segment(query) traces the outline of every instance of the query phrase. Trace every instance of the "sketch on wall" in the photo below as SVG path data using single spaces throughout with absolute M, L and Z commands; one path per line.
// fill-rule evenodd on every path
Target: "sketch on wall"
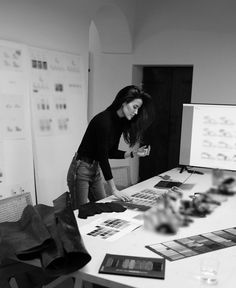
M 7 139 L 19 139 L 25 137 L 24 128 L 25 130 L 24 123 L 25 110 L 24 95 L 25 83 L 24 79 L 23 58 L 23 53 L 21 49 L 16 48 L 12 47 L 3 46 L 0 48 L 1 62 L 1 92 L 1 96 L 0 100 L 2 104 L 2 109 L 1 109 L 3 121 L 3 137 Z
M 29 84 L 28 65 L 26 49 L 26 45 L 8 41 L 0 40 L 0 185 L 0 197 L 7 197 L 24 192 L 30 192 L 33 203 L 35 203 L 34 173 L 33 166 L 32 140 L 30 120 L 29 93 Z

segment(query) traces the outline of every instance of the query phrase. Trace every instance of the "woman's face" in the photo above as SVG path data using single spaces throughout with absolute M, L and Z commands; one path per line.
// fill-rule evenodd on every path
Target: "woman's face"
M 138 111 L 140 107 L 141 107 L 143 103 L 142 99 L 134 99 L 134 100 L 128 103 L 123 103 L 122 108 L 122 109 L 124 116 L 125 117 L 129 120 L 131 120 L 134 116 L 138 114 Z

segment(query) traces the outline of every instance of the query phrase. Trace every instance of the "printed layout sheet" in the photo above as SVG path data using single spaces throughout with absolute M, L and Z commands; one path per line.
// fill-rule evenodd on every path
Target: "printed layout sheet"
M 53 52 L 35 48 L 31 48 L 31 60 L 32 82 L 32 103 L 33 115 L 36 131 L 39 136 L 51 136 L 55 134 L 66 133 L 69 131 L 69 123 L 68 100 L 65 93 L 66 85 L 65 80 L 70 75 L 66 75 L 66 65 L 64 57 L 55 51 Z
M 156 205 L 158 200 L 162 198 L 162 197 L 165 192 L 163 189 L 163 191 L 159 191 L 155 189 L 144 189 L 131 195 L 132 201 L 125 202 L 118 200 L 113 201 L 119 203 L 126 207 L 135 208 L 139 209 L 144 211 Z
M 221 105 L 217 106 L 212 106 L 210 105 L 206 107 L 200 105 L 194 108 L 193 120 L 191 158 L 191 162 L 193 166 L 213 167 L 231 170 L 235 170 L 236 152 L 235 154 L 236 144 L 236 130 L 235 111 L 235 107 L 230 105 L 226 106 Z
M 36 169 L 36 182 L 38 197 L 38 201 L 50 204 L 52 201 L 67 189 L 66 177 L 68 166 L 74 154 L 78 144 L 87 125 L 87 96 L 84 92 L 84 83 L 82 62 L 82 55 L 35 47 L 29 47 L 30 68 L 31 80 L 30 84 L 31 88 L 30 95 L 32 115 L 32 123 L 33 145 Z
M 145 247 L 154 252 L 171 261 L 178 260 L 197 255 L 229 247 L 236 245 L 236 227 L 232 227 L 234 228 L 230 228 L 202 234 L 170 241 L 166 242 L 149 245 Z
M 26 116 L 25 98 L 27 86 L 26 76 L 26 72 L 24 60 L 23 50 L 19 47 L 13 45 L 9 45 L 5 44 L 0 45 L 0 74 L 1 78 L 0 85 L 0 96 L 1 114 L 0 118 L 1 122 L 1 131 L 3 139 L 21 139 L 25 138 L 25 114 Z
M 80 56 L 76 55 L 41 49 L 31 47 L 30 51 L 32 79 L 32 98 L 33 112 L 36 131 L 39 136 L 50 136 L 70 133 L 71 127 L 71 113 L 70 108 L 73 107 L 74 97 L 80 97 L 82 93 L 81 73 L 82 73 Z
M 29 81 L 27 47 L 23 44 L 4 40 L 0 40 L 0 185 L 0 197 L 4 198 L 26 191 L 31 192 L 32 200 L 35 204 L 35 189 L 33 165 L 32 140 L 31 127 L 31 118 L 29 102 Z
M 132 197 L 132 203 L 139 205 L 141 205 L 149 207 L 155 206 L 157 202 L 162 196 L 164 194 L 163 191 L 159 191 L 154 189 L 144 189 L 136 193 L 131 195 Z
M 127 234 L 134 230 L 142 225 L 142 221 L 138 220 L 136 220 L 130 217 L 124 212 L 126 214 L 121 216 L 117 215 L 113 215 L 109 217 L 105 217 L 97 219 L 90 223 L 79 228 L 82 235 L 87 235 L 91 237 L 98 238 L 107 241 L 114 241 Z

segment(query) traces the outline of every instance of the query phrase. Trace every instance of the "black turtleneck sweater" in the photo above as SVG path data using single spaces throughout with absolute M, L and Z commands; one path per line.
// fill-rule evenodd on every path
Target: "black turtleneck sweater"
M 109 180 L 113 178 L 110 165 L 108 159 L 124 159 L 125 151 L 118 150 L 119 143 L 123 130 L 126 121 L 129 121 L 125 118 L 120 118 L 115 111 L 108 109 L 104 110 L 106 111 L 101 112 L 94 117 L 90 122 L 85 133 L 81 143 L 78 149 L 78 154 L 77 158 L 78 160 L 81 156 L 85 156 L 94 160 L 98 161 L 103 173 L 105 180 Z

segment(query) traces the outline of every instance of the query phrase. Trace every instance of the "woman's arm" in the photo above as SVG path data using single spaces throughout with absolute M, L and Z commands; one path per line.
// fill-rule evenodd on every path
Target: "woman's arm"
M 132 157 L 131 158 L 138 156 L 136 157 L 145 157 L 149 155 L 150 153 L 151 148 L 149 144 L 148 148 L 145 144 L 145 146 L 139 147 L 138 149 L 131 151 L 126 151 L 124 155 L 124 158 Z
M 109 180 L 107 180 L 107 182 L 109 189 L 113 195 L 122 200 L 123 201 L 130 201 L 131 199 L 131 198 L 127 193 L 117 190 L 117 189 L 114 182 L 113 178 Z

